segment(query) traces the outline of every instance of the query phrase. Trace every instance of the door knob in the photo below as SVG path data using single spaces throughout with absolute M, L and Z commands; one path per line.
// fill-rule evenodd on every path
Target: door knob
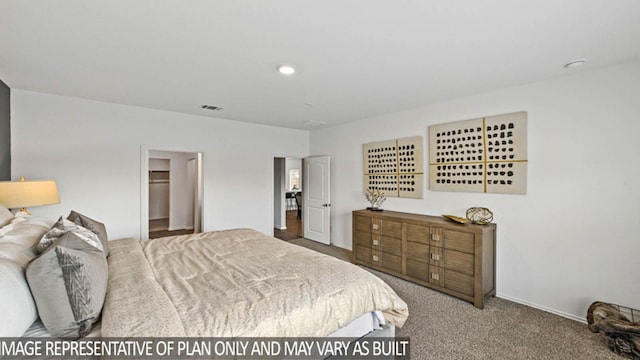
M 324 207 L 330 207 L 330 204 L 326 203 L 326 204 L 321 205 Z

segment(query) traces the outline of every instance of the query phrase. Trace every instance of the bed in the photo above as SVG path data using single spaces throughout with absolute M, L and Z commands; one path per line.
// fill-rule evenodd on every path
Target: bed
M 169 237 L 141 242 L 131 238 L 106 241 L 106 231 L 103 224 L 73 211 L 67 219 L 60 219 L 48 228 L 34 219 L 10 220 L 4 233 L 16 236 L 19 230 L 29 232 L 29 241 L 23 238 L 20 243 L 24 255 L 17 266 L 11 266 L 13 285 L 3 281 L 0 303 L 3 313 L 11 311 L 15 320 L 14 324 L 0 326 L 0 336 L 53 336 L 71 338 L 87 336 L 114 337 L 358 337 L 373 333 L 394 336 L 394 327 L 402 327 L 408 316 L 407 305 L 387 284 L 369 272 L 352 264 L 266 235 L 251 229 L 235 229 Z M 38 289 L 41 283 L 51 288 L 60 274 L 50 268 L 65 250 L 72 257 L 89 255 L 77 272 L 86 272 L 75 277 L 75 292 L 68 291 L 70 284 L 57 285 L 63 289 Z M 97 234 L 93 242 L 75 235 L 66 235 L 79 230 L 67 221 L 74 213 L 76 226 Z M 0 227 L 0 263 L 11 261 L 1 245 L 15 240 L 1 236 L 4 227 Z M 15 269 L 22 267 L 28 278 L 16 287 L 21 291 L 6 292 L 20 282 Z M 38 245 L 57 227 L 57 235 L 47 246 Z M 34 273 L 44 277 L 39 282 Z M 0 266 L 4 280 L 6 270 Z M 58 256 L 46 256 L 54 252 L 53 247 Z M 65 298 L 58 303 L 57 297 Z

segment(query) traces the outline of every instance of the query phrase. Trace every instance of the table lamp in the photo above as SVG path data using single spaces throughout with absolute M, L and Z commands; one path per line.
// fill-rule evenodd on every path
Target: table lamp
M 47 205 L 60 203 L 56 182 L 52 180 L 40 180 L 28 181 L 22 176 L 19 181 L 8 181 L 0 182 L 0 203 L 9 209 L 15 209 L 20 208 L 20 211 L 30 215 L 26 209 L 27 207 Z

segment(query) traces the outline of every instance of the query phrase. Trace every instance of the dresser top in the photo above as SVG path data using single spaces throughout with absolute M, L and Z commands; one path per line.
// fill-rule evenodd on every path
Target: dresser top
M 470 229 L 468 230 L 485 231 L 488 229 L 495 229 L 497 224 L 493 223 L 485 225 L 480 225 L 469 223 L 462 224 L 445 218 L 441 216 L 436 216 L 412 213 L 400 212 L 388 210 L 378 211 L 373 211 L 365 209 L 352 211 L 354 215 L 361 215 L 374 218 L 385 219 L 402 219 L 411 221 L 424 222 L 426 221 L 444 227 L 462 227 Z

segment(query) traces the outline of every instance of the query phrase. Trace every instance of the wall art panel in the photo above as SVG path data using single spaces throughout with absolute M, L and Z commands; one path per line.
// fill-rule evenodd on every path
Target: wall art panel
M 390 140 L 363 144 L 364 170 L 364 184 L 365 190 L 380 190 L 388 197 L 423 198 L 424 178 L 423 140 L 421 136 Z
M 522 112 L 512 113 L 431 126 L 429 128 L 429 189 L 439 191 L 482 192 L 516 194 L 526 194 L 527 164 L 527 112 Z

